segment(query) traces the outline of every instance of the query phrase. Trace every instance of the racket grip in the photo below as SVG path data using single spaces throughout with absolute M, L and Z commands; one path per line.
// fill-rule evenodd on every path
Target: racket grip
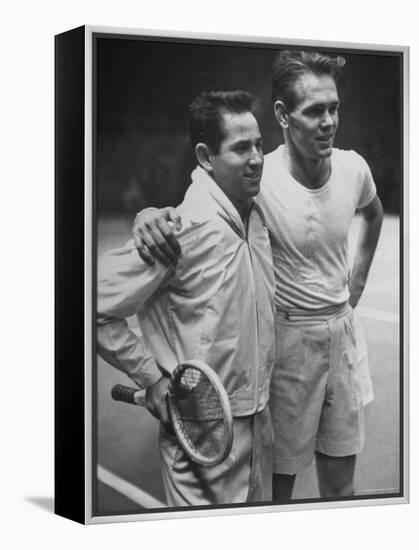
M 119 384 L 112 387 L 111 393 L 111 397 L 116 401 L 121 401 L 132 404 L 136 405 L 143 404 L 143 396 L 141 394 L 139 389 L 126 386 Z

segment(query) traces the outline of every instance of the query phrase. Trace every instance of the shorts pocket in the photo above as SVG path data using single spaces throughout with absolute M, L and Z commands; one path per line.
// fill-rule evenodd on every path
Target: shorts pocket
M 349 372 L 349 383 L 352 396 L 354 402 L 353 405 L 355 409 L 359 409 L 362 404 L 362 392 L 360 379 L 359 366 L 358 351 L 356 334 L 353 313 L 352 309 L 350 313 L 344 322 L 345 339 L 344 346 L 345 346 L 344 357 L 346 356 L 346 365 Z

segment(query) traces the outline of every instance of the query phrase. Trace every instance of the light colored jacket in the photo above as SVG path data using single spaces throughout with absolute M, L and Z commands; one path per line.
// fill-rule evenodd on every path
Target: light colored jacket
M 255 203 L 250 210 L 247 231 L 237 211 L 216 183 L 199 167 L 193 172 L 193 180 L 178 211 L 182 218 L 182 228 L 177 235 L 182 252 L 176 267 L 167 267 L 156 261 L 155 266 L 148 266 L 141 260 L 132 240 L 123 248 L 112 250 L 102 256 L 98 266 L 98 352 L 106 361 L 128 374 L 139 386 L 144 388 L 154 383 L 161 375 L 158 365 L 171 372 L 178 362 L 193 359 L 200 359 L 212 367 L 220 377 L 229 396 L 234 416 L 248 415 L 263 409 L 268 400 L 270 377 L 274 362 L 274 278 L 269 237 L 262 213 Z M 140 336 L 130 329 L 126 318 L 135 314 L 139 320 Z

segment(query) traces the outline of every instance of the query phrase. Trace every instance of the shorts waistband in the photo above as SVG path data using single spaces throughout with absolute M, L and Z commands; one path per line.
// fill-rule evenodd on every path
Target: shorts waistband
M 350 309 L 349 303 L 345 301 L 345 303 L 324 308 L 313 310 L 287 309 L 289 310 L 277 309 L 275 313 L 275 318 L 291 321 L 318 321 L 322 320 L 327 321 L 341 316 L 347 313 Z

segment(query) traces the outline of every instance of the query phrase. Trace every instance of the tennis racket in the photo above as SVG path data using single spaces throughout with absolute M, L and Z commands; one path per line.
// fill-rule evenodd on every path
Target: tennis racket
M 221 382 L 215 372 L 207 365 L 201 361 L 193 360 L 178 365 L 171 374 L 169 388 L 166 397 L 170 419 L 177 439 L 182 448 L 189 458 L 200 465 L 208 467 L 217 465 L 225 459 L 231 451 L 233 440 L 233 424 L 231 408 L 228 396 Z M 139 405 L 144 404 L 144 400 L 137 389 L 119 385 L 112 387 L 111 395 L 113 399 Z

